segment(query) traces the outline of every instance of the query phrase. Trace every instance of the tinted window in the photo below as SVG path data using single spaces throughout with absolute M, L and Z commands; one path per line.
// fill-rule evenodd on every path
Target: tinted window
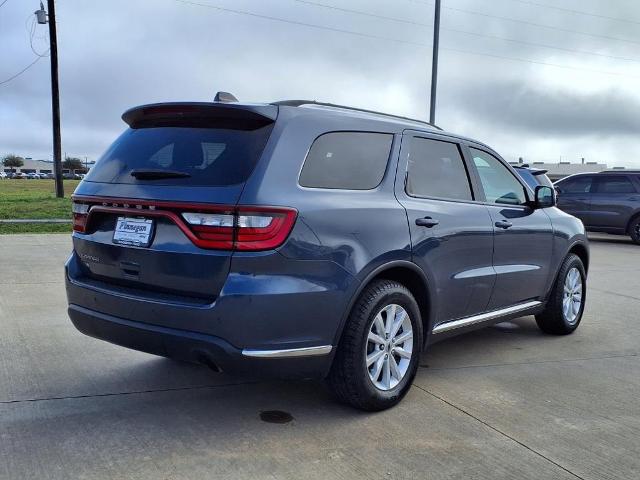
M 540 173 L 536 175 L 533 175 L 540 185 L 547 186 L 553 188 L 553 183 L 545 173 Z
M 146 183 L 170 185 L 230 185 L 244 182 L 252 172 L 261 155 L 272 129 L 271 125 L 253 130 L 242 130 L 218 128 L 156 127 L 128 129 L 110 147 L 86 176 L 85 181 L 116 183 Z M 137 179 L 131 175 L 132 170 L 168 170 L 188 174 L 183 178 L 168 178 L 149 180 Z
M 516 171 L 520 176 L 527 184 L 531 189 L 535 191 L 535 189 L 539 184 L 535 176 L 528 169 L 524 168 L 515 168 Z
M 575 193 L 582 194 L 591 192 L 592 180 L 593 177 L 589 176 L 581 176 L 577 177 L 571 178 L 558 182 L 556 186 L 560 193 Z
M 394 135 L 388 134 L 357 132 L 334 132 L 322 135 L 316 139 L 310 149 L 301 172 L 299 182 L 301 186 L 319 188 L 364 190 L 375 188 L 381 182 L 385 172 Z
M 516 178 L 502 162 L 492 155 L 477 149 L 471 148 L 473 159 L 481 180 L 487 202 L 502 204 L 520 205 L 526 203 L 526 197 L 524 188 Z
M 466 200 L 471 200 L 472 196 L 467 174 L 458 145 L 446 142 L 414 137 L 411 141 L 409 157 L 406 190 L 409 195 L 421 197 L 433 197 Z
M 623 176 L 607 177 L 599 178 L 598 189 L 598 193 L 608 193 L 612 194 L 619 193 L 619 194 L 636 193 L 634 186 L 628 178 Z

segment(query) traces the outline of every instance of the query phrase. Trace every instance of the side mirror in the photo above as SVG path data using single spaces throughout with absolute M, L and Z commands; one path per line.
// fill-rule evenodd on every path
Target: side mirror
M 535 201 L 534 208 L 545 208 L 552 207 L 556 205 L 556 194 L 554 189 L 547 186 L 540 185 L 535 188 Z

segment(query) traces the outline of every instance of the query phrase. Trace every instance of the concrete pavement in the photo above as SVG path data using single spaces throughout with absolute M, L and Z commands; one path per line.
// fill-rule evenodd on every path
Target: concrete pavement
M 124 349 L 78 334 L 66 317 L 62 267 L 71 246 L 67 235 L 0 236 L 0 479 L 110 479 L 297 478 L 314 479 L 341 478 L 624 479 L 640 477 L 640 323 L 637 312 L 640 305 L 640 249 L 622 237 L 594 236 L 586 313 L 579 331 L 567 338 L 541 335 L 530 316 L 436 344 L 423 356 L 415 386 L 398 408 L 375 414 L 365 414 L 334 403 L 321 384 L 309 382 L 264 382 L 215 374 L 203 367 L 183 364 Z M 285 424 L 264 423 L 260 418 L 261 410 L 284 410 L 295 419 Z

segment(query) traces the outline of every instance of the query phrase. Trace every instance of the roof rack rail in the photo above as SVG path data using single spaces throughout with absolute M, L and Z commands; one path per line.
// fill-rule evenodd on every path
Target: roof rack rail
M 358 112 L 368 113 L 405 120 L 425 124 L 442 131 L 442 128 L 436 125 L 426 121 L 392 114 L 343 105 L 321 102 L 313 100 L 284 100 L 282 101 L 271 102 L 272 105 L 283 106 L 289 106 L 296 107 L 306 105 L 313 105 L 329 107 L 350 110 Z

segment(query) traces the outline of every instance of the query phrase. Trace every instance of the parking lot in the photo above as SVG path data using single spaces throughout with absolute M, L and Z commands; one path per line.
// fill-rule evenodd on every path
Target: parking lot
M 279 382 L 232 378 L 196 365 L 183 364 L 110 345 L 79 334 L 67 319 L 62 267 L 71 247 L 68 235 L 0 235 L 0 479 L 103 479 L 303 478 L 307 480 L 334 478 L 406 478 L 631 479 L 640 476 L 640 316 L 640 249 L 625 237 L 593 236 L 586 314 L 578 331 L 569 337 L 552 337 L 541 334 L 530 316 L 437 344 L 424 354 L 414 387 L 399 406 L 383 413 L 367 414 L 334 403 L 322 385 L 314 382 Z M 288 424 L 261 421 L 261 411 L 282 410 L 294 417 Z

